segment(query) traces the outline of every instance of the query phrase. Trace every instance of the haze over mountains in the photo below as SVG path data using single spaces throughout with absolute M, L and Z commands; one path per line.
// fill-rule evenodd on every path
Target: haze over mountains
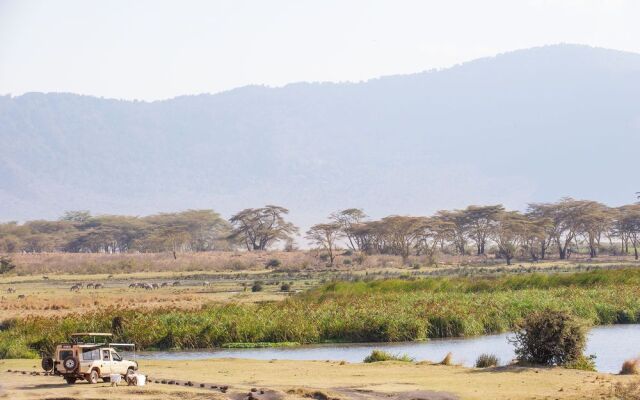
M 291 209 L 291 220 L 304 227 L 323 220 L 329 212 L 348 207 L 361 207 L 374 218 L 390 214 L 430 214 L 439 209 L 461 208 L 471 204 L 502 203 L 509 207 L 523 209 L 529 201 L 551 201 L 567 195 L 598 200 L 614 205 L 633 202 L 640 185 L 637 180 L 640 139 L 640 55 L 576 45 L 557 45 L 518 51 L 470 62 L 448 69 L 401 76 L 390 76 L 362 83 L 298 83 L 279 88 L 251 86 L 213 95 L 184 96 L 165 101 L 135 102 L 76 95 L 31 93 L 16 97 L 0 96 L 0 220 L 55 218 L 66 210 L 89 209 L 96 214 L 113 213 L 136 215 L 193 208 L 212 208 L 226 216 L 243 208 L 275 203 Z

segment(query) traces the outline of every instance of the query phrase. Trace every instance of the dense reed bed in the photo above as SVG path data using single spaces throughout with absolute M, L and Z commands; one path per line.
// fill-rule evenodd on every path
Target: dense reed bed
M 285 342 L 314 343 L 331 341 L 372 342 L 419 340 L 440 337 L 469 336 L 508 331 L 527 313 L 547 308 L 567 311 L 593 324 L 634 323 L 640 321 L 640 270 L 605 270 L 573 274 L 509 276 L 494 279 L 444 278 L 413 280 L 391 280 L 367 282 L 333 283 L 283 301 L 252 304 L 211 304 L 196 310 L 161 309 L 140 311 L 134 308 L 113 308 L 85 314 L 73 314 L 57 318 L 33 317 L 11 320 L 0 328 L 0 358 L 35 357 L 39 351 L 50 351 L 56 343 L 65 339 L 69 333 L 77 331 L 110 331 L 115 333 L 117 341 L 135 342 L 141 349 L 200 348 L 222 346 L 229 343 Z

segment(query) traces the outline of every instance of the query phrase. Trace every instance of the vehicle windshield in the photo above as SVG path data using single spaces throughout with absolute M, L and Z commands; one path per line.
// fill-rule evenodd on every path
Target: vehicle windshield
M 114 352 L 112 352 L 112 357 L 113 361 L 122 361 L 122 359 L 118 353 Z

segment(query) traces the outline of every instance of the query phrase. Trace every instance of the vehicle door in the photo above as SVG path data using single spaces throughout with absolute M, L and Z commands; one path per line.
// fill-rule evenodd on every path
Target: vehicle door
M 124 363 L 122 358 L 116 351 L 112 350 L 111 349 L 112 365 L 112 372 L 113 374 L 118 373 L 124 376 L 127 372 L 127 367 L 128 367 L 126 363 Z
M 101 361 L 100 366 L 101 376 L 107 376 L 112 373 L 113 373 L 112 368 L 112 364 L 110 349 L 102 349 L 101 352 Z
M 101 352 L 99 348 L 94 348 L 88 347 L 90 348 L 82 348 L 81 351 L 82 357 L 80 361 L 80 371 L 84 373 L 88 373 L 91 369 L 91 368 L 96 366 L 100 366 L 101 362 Z

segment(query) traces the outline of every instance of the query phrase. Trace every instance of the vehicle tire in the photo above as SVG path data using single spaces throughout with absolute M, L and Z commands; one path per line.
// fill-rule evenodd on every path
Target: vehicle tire
M 77 379 L 76 377 L 64 377 L 65 381 L 69 384 L 75 384 L 75 383 Z
M 90 384 L 95 384 L 98 382 L 99 376 L 98 371 L 94 369 L 90 373 L 87 380 Z
M 54 362 L 52 358 L 50 357 L 46 357 L 42 359 L 41 364 L 42 367 L 44 371 L 48 372 L 52 370 L 54 367 Z
M 67 357 L 63 362 L 63 366 L 67 372 L 73 372 L 77 369 L 79 364 L 77 359 L 74 357 Z

